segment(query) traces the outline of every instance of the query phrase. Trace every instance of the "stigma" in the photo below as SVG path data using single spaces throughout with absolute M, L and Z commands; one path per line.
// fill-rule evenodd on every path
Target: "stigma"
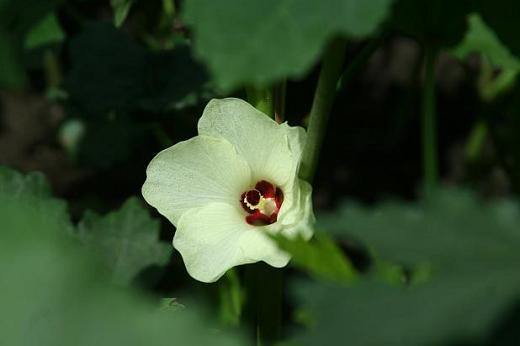
M 241 194 L 240 202 L 243 208 L 249 215 L 245 216 L 245 220 L 248 224 L 260 226 L 271 224 L 277 221 L 278 214 L 283 202 L 284 196 L 282 190 L 264 179 L 255 184 L 254 188 Z

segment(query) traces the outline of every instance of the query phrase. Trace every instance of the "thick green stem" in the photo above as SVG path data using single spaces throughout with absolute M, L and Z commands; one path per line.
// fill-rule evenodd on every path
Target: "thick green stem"
M 346 45 L 344 40 L 335 40 L 328 48 L 325 54 L 320 74 L 311 109 L 307 134 L 307 139 L 303 153 L 302 162 L 300 173 L 301 178 L 310 182 L 312 181 L 317 166 L 320 149 L 323 141 L 329 117 L 336 91 L 337 84 L 342 68 Z
M 437 187 L 438 181 L 438 163 L 437 142 L 436 125 L 435 102 L 435 62 L 437 55 L 437 50 L 427 46 L 424 54 L 425 76 L 423 91 L 422 108 L 422 139 L 424 184 L 426 195 L 430 195 L 433 190 Z
M 283 270 L 271 267 L 261 261 L 260 263 L 249 265 L 246 269 L 246 279 L 248 290 L 247 302 L 250 316 L 256 325 L 256 341 L 257 346 L 268 346 L 274 344 L 281 339 L 282 326 Z
M 256 326 L 256 338 L 258 346 L 269 346 L 280 340 L 282 327 L 282 309 L 283 289 L 282 285 L 283 277 L 283 270 L 271 267 L 262 262 L 249 265 L 246 269 L 247 301 L 247 313 L 254 322 Z M 274 88 L 258 89 L 260 88 L 247 88 L 246 90 L 249 102 L 258 109 L 273 118 L 275 118 L 275 113 L 283 114 L 283 109 L 285 105 L 285 84 L 280 91 L 283 95 L 283 102 L 274 103 L 273 92 Z

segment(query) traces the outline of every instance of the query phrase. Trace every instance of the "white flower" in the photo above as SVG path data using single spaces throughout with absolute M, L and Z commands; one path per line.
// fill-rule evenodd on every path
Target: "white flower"
M 291 127 L 284 123 L 280 125 L 241 99 L 228 98 L 220 100 L 213 100 L 208 103 L 198 124 L 198 136 L 161 151 L 150 163 L 147 169 L 147 178 L 142 188 L 143 198 L 177 227 L 173 242 L 174 247 L 181 253 L 187 270 L 192 277 L 202 282 L 214 282 L 229 269 L 238 265 L 263 261 L 274 267 L 283 267 L 289 262 L 289 255 L 278 248 L 268 235 L 280 233 L 290 238 L 298 235 L 306 239 L 312 238 L 314 218 L 311 200 L 312 187 L 297 176 L 306 134 L 302 127 Z

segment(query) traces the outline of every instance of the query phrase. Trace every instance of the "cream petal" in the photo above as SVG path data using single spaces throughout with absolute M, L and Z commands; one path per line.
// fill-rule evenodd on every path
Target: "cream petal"
M 147 177 L 142 189 L 142 193 L 146 201 L 176 225 L 181 216 L 189 209 L 200 207 L 212 202 L 224 202 L 238 207 L 241 193 L 247 190 L 251 183 L 251 174 L 249 166 L 237 153 L 234 147 L 224 139 L 205 136 L 198 136 L 189 140 L 181 142 L 160 152 L 150 163 L 146 171 Z
M 273 266 L 279 267 L 287 264 L 289 258 L 286 253 L 281 252 L 263 231 L 263 227 L 252 226 L 246 223 L 244 212 L 230 205 L 223 203 L 212 203 L 200 208 L 188 210 L 180 219 L 174 238 L 173 245 L 181 254 L 188 272 L 193 278 L 203 282 L 213 282 L 219 279 L 226 271 L 235 266 L 260 261 L 264 261 Z
M 290 255 L 278 248 L 276 244 L 268 235 L 269 231 L 269 227 L 257 227 L 252 231 L 250 231 L 243 234 L 240 240 L 240 246 L 245 257 L 252 262 L 262 261 L 274 267 L 280 268 L 286 266 L 290 259 Z
M 313 226 L 315 222 L 315 218 L 312 205 L 312 187 L 310 184 L 303 180 L 296 178 L 297 181 L 294 185 L 293 193 L 288 195 L 280 210 L 277 223 L 267 226 L 270 233 L 280 233 L 289 238 L 293 238 L 299 236 L 308 241 L 312 236 L 314 232 Z
M 279 124 L 243 100 L 233 98 L 219 99 L 214 99 L 209 102 L 204 111 L 198 125 L 199 134 L 224 138 L 234 145 L 237 151 L 250 164 L 253 179 L 257 181 L 265 179 L 279 186 L 286 186 L 292 183 L 298 169 L 305 140 L 305 131 L 300 127 L 292 127 L 285 124 Z

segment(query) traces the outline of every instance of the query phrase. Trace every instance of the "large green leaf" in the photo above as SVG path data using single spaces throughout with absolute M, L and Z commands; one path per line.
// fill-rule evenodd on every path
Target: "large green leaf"
M 217 332 L 212 324 L 208 323 L 206 314 L 193 304 L 186 302 L 186 309 L 178 311 L 160 311 L 159 304 L 154 304 L 132 291 L 124 291 L 109 284 L 107 278 L 99 268 L 92 255 L 69 237 L 65 236 L 61 218 L 56 218 L 46 198 L 19 194 L 15 198 L 8 190 L 1 190 L 0 195 L 0 271 L 2 275 L 0 282 L 0 304 L 2 308 L 2 322 L 0 326 L 0 344 L 13 346 L 24 345 L 52 346 L 79 345 L 186 345 L 242 345 L 241 338 L 232 336 L 224 331 Z
M 321 218 L 321 226 L 330 230 L 343 237 L 356 240 L 370 248 L 377 257 L 394 261 L 403 264 L 414 272 L 414 268 L 422 268 L 422 279 L 406 288 L 386 285 L 370 279 L 348 288 L 319 284 L 302 284 L 294 287 L 305 308 L 315 317 L 316 324 L 311 330 L 301 336 L 304 344 L 330 344 L 347 343 L 353 345 L 424 345 L 453 344 L 462 341 L 480 341 L 491 333 L 501 318 L 520 297 L 520 227 L 520 212 L 517 204 L 510 202 L 482 202 L 463 192 L 446 191 L 419 205 L 388 203 L 372 209 L 364 208 L 348 203 L 339 213 Z
M 105 264 L 109 267 L 112 274 L 113 281 L 119 284 L 128 284 L 142 270 L 152 265 L 164 265 L 168 260 L 173 248 L 168 244 L 159 241 L 159 221 L 151 218 L 146 210 L 140 204 L 136 198 L 129 198 L 120 209 L 103 217 L 91 212 L 87 212 L 78 226 L 79 235 L 83 242 L 104 260 Z
M 297 77 L 303 75 L 317 59 L 327 42 L 336 35 L 352 37 L 363 37 L 372 33 L 384 19 L 392 0 L 335 0 L 331 1 L 309 0 L 305 1 L 291 0 L 269 0 L 259 1 L 223 0 L 219 1 L 205 0 L 191 0 L 186 2 L 185 17 L 193 28 L 196 52 L 207 63 L 219 86 L 228 89 L 245 84 L 256 84 L 265 85 L 283 77 Z

